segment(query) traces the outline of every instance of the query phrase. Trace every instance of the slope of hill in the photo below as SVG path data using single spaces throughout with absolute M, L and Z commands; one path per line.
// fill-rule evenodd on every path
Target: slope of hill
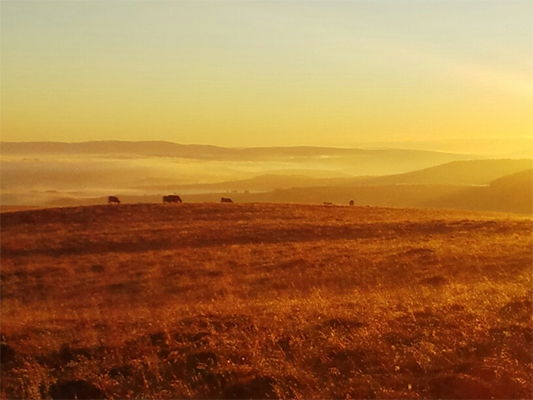
M 412 210 L 369 207 L 336 207 L 260 204 L 181 204 L 177 205 L 125 204 L 1 213 L 1 303 L 2 326 L 0 398 L 342 398 L 528 398 L 531 392 L 532 270 L 532 245 L 531 218 L 513 218 L 503 215 L 437 210 Z
M 489 160 L 473 160 L 455 161 L 448 163 L 402 174 L 369 178 L 365 180 L 355 181 L 350 184 L 373 185 L 416 184 L 486 185 L 495 179 L 527 169 L 533 168 L 533 159 L 491 159 Z
M 481 160 L 457 161 L 407 173 L 375 177 L 364 176 L 354 177 L 320 178 L 315 178 L 304 175 L 283 175 L 273 174 L 261 175 L 248 179 L 211 183 L 187 185 L 153 185 L 138 187 L 152 190 L 156 189 L 174 191 L 184 191 L 188 193 L 200 193 L 238 190 L 259 191 L 272 191 L 276 189 L 286 189 L 298 187 L 327 187 L 342 186 L 372 186 L 411 185 L 485 185 L 497 178 L 533 167 L 533 160 L 527 159 L 516 160 L 508 159 L 496 160 Z M 371 204 L 384 204 L 379 201 Z M 274 197 L 269 198 L 277 202 Z M 395 204 L 391 201 L 390 206 Z M 403 206 L 408 204 L 397 204 Z M 423 204 L 418 202 L 413 204 Z
M 245 202 L 255 201 L 283 203 L 319 204 L 326 202 L 343 205 L 352 200 L 358 205 L 423 208 L 452 208 L 459 209 L 506 212 L 524 214 L 533 214 L 533 170 L 528 169 L 493 180 L 488 186 L 474 186 L 435 184 L 376 184 L 395 180 L 399 177 L 388 177 L 367 179 L 361 177 L 360 186 L 355 185 L 347 186 L 343 185 L 331 186 L 301 187 L 276 190 L 266 193 L 247 194 L 237 193 L 224 193 L 225 196 L 231 195 L 236 201 Z M 498 175 L 506 171 L 532 164 L 530 160 L 491 160 L 488 164 L 493 167 L 492 171 L 481 171 L 478 166 L 487 166 L 486 162 L 465 162 L 456 164 L 463 165 L 476 166 L 473 171 L 466 170 L 464 181 L 481 180 L 491 175 Z M 447 165 L 404 175 L 413 180 L 437 180 L 438 176 L 435 171 L 450 171 Z M 220 194 L 200 194 L 187 196 L 188 201 L 217 201 Z M 455 174 L 444 174 L 441 178 L 444 182 Z M 372 180 L 376 185 L 362 186 Z M 450 169 L 455 173 L 457 165 Z M 329 180 L 321 180 L 316 182 L 325 183 Z M 344 178 L 337 181 L 344 182 Z
M 518 160 L 504 159 L 506 160 L 483 160 L 457 161 L 415 171 L 401 174 L 382 176 L 370 176 L 323 178 L 315 178 L 304 175 L 273 174 L 259 175 L 252 178 L 213 183 L 181 185 L 177 184 L 171 185 L 150 185 L 135 187 L 137 189 L 180 191 L 187 193 L 201 193 L 239 190 L 258 191 L 271 191 L 277 189 L 287 189 L 297 187 L 367 186 L 390 185 L 485 185 L 497 178 L 532 167 L 533 161 L 528 159 Z
M 533 214 L 533 170 L 529 169 L 502 177 L 491 182 L 489 186 L 485 187 L 477 187 L 467 188 L 426 202 L 426 206 L 435 207 L 491 211 L 510 212 L 528 214 Z
M 496 179 L 490 183 L 490 188 L 497 190 L 502 190 L 509 189 L 511 190 L 522 189 L 526 187 L 532 187 L 533 175 L 533 169 L 528 169 L 512 174 Z

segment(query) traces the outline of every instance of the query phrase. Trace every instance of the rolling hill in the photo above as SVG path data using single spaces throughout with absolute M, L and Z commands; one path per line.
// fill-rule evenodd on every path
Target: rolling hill
M 533 167 L 533 159 L 494 159 L 492 160 L 479 160 L 455 161 L 424 169 L 401 174 L 382 176 L 370 176 L 323 178 L 315 178 L 305 175 L 269 174 L 256 176 L 248 179 L 212 183 L 181 185 L 177 184 L 169 185 L 155 185 L 141 186 L 135 188 L 156 189 L 171 191 L 184 191 L 188 193 L 201 192 L 213 192 L 238 190 L 259 191 L 270 191 L 278 189 L 287 189 L 297 187 L 367 186 L 414 185 L 485 185 L 498 178 Z
M 533 170 L 530 169 L 502 177 L 493 181 L 487 187 L 477 187 L 467 188 L 436 199 L 428 200 L 426 205 L 432 207 L 436 207 L 490 211 L 510 212 L 528 214 L 533 214 Z
M 178 193 L 188 202 L 217 202 L 221 196 L 231 197 L 238 202 L 260 202 L 321 204 L 327 202 L 346 204 L 351 200 L 360 205 L 372 205 L 392 207 L 428 207 L 473 209 L 529 213 L 529 190 L 526 182 L 495 183 L 489 187 L 489 183 L 505 176 L 533 168 L 532 159 L 464 159 L 470 156 L 421 151 L 385 149 L 373 150 L 308 147 L 234 148 L 194 145 L 183 145 L 167 142 L 126 142 L 104 141 L 79 143 L 2 143 L 2 204 L 30 206 L 66 206 L 100 204 L 105 202 L 108 194 L 119 195 L 124 202 L 159 203 L 163 194 Z M 243 179 L 223 179 L 243 176 L 247 177 Z M 418 165 L 421 169 L 411 170 Z M 389 175 L 371 176 L 385 173 Z
M 498 178 L 511 174 L 533 168 L 533 159 L 488 159 L 486 160 L 471 160 L 455 161 L 419 170 L 406 173 L 387 176 L 373 177 L 362 180 L 356 180 L 350 184 L 371 185 L 418 184 L 440 184 L 463 185 L 486 185 Z
M 320 186 L 331 181 L 304 178 L 296 181 L 304 184 L 315 183 L 316 186 L 295 187 L 255 193 L 241 190 L 255 180 L 228 183 L 233 188 L 241 188 L 240 192 L 227 190 L 226 184 L 212 186 L 210 191 L 203 193 L 180 194 L 184 201 L 193 203 L 212 202 L 219 202 L 221 197 L 229 197 L 239 203 L 261 202 L 272 203 L 319 204 L 326 202 L 345 206 L 352 199 L 356 205 L 371 206 L 423 208 L 442 208 L 472 210 L 504 212 L 522 214 L 533 214 L 533 186 L 531 169 L 499 178 L 484 186 L 412 184 L 374 185 L 352 185 Z M 60 197 L 47 203 L 48 206 L 60 206 L 93 205 L 105 203 L 107 197 L 89 198 L 83 199 L 74 197 L 70 198 Z M 122 201 L 128 203 L 161 203 L 161 195 L 126 195 L 120 195 Z M 273 176 L 265 180 L 261 177 L 259 182 L 267 184 L 278 184 L 283 181 Z M 169 189 L 175 189 L 172 185 Z

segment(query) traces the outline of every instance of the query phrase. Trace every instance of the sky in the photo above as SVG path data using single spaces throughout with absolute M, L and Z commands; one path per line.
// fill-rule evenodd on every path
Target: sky
M 475 143 L 477 139 L 501 144 L 507 140 L 533 139 L 533 1 L 500 0 L 239 1 L 12 1 L 0 1 L 1 57 L 1 141 L 166 140 L 176 142 L 238 147 L 300 145 L 355 147 L 362 143 L 449 142 Z

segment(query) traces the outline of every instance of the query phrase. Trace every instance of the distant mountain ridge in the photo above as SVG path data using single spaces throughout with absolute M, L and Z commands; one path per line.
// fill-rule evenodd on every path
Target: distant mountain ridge
M 151 156 L 206 158 L 222 158 L 235 157 L 239 159 L 251 157 L 255 158 L 284 157 L 308 157 L 333 156 L 374 155 L 379 154 L 396 155 L 403 154 L 408 155 L 425 154 L 454 156 L 454 158 L 468 158 L 468 156 L 424 150 L 394 149 L 369 149 L 307 146 L 240 147 L 223 147 L 211 145 L 183 144 L 165 141 L 122 141 L 111 140 L 107 141 L 69 142 L 0 142 L 1 153 L 12 154 L 109 154 L 124 153 Z
M 205 145 L 185 145 L 164 141 L 123 141 L 111 140 L 107 141 L 67 142 L 54 142 L 50 141 L 32 142 L 0 142 L 1 153 L 16 154 L 116 154 L 124 153 L 151 156 L 180 156 L 184 157 L 189 154 L 202 154 L 206 155 L 223 151 L 221 147 Z
M 319 173 L 312 176 L 325 176 L 321 172 L 329 171 L 329 176 L 343 177 L 367 175 L 387 175 L 413 171 L 453 161 L 475 159 L 479 157 L 469 155 L 420 150 L 392 149 L 369 149 L 303 146 L 283 147 L 254 147 L 244 148 L 203 145 L 187 145 L 162 141 L 145 141 L 141 142 L 121 141 L 94 141 L 69 143 L 57 142 L 0 142 L 0 150 L 5 160 L 21 161 L 22 158 L 40 159 L 45 157 L 49 159 L 70 158 L 76 157 L 78 161 L 95 156 L 104 160 L 111 159 L 117 160 L 141 158 L 165 159 L 168 161 L 177 160 L 208 162 L 226 162 L 229 169 L 236 167 L 236 162 L 255 163 L 265 162 L 264 167 L 253 168 L 260 174 L 266 174 L 282 170 L 303 171 L 315 170 Z M 275 167 L 270 169 L 268 163 L 278 163 Z M 233 170 L 238 172 L 242 168 L 238 166 Z M 237 179 L 239 174 L 234 174 Z

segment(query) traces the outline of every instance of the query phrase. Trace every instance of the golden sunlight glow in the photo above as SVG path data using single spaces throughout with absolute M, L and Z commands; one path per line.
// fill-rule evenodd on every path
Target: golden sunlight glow
M 442 3 L 420 6 L 419 2 L 253 3 L 172 2 L 98 3 L 12 2 L 2 3 L 2 141 L 58 140 L 73 141 L 108 139 L 135 140 L 160 139 L 183 143 L 199 143 L 232 146 L 299 145 L 352 146 L 366 141 L 413 140 L 445 140 L 463 138 L 497 139 L 531 137 L 533 100 L 531 4 L 527 2 L 483 2 L 484 13 L 472 2 Z

